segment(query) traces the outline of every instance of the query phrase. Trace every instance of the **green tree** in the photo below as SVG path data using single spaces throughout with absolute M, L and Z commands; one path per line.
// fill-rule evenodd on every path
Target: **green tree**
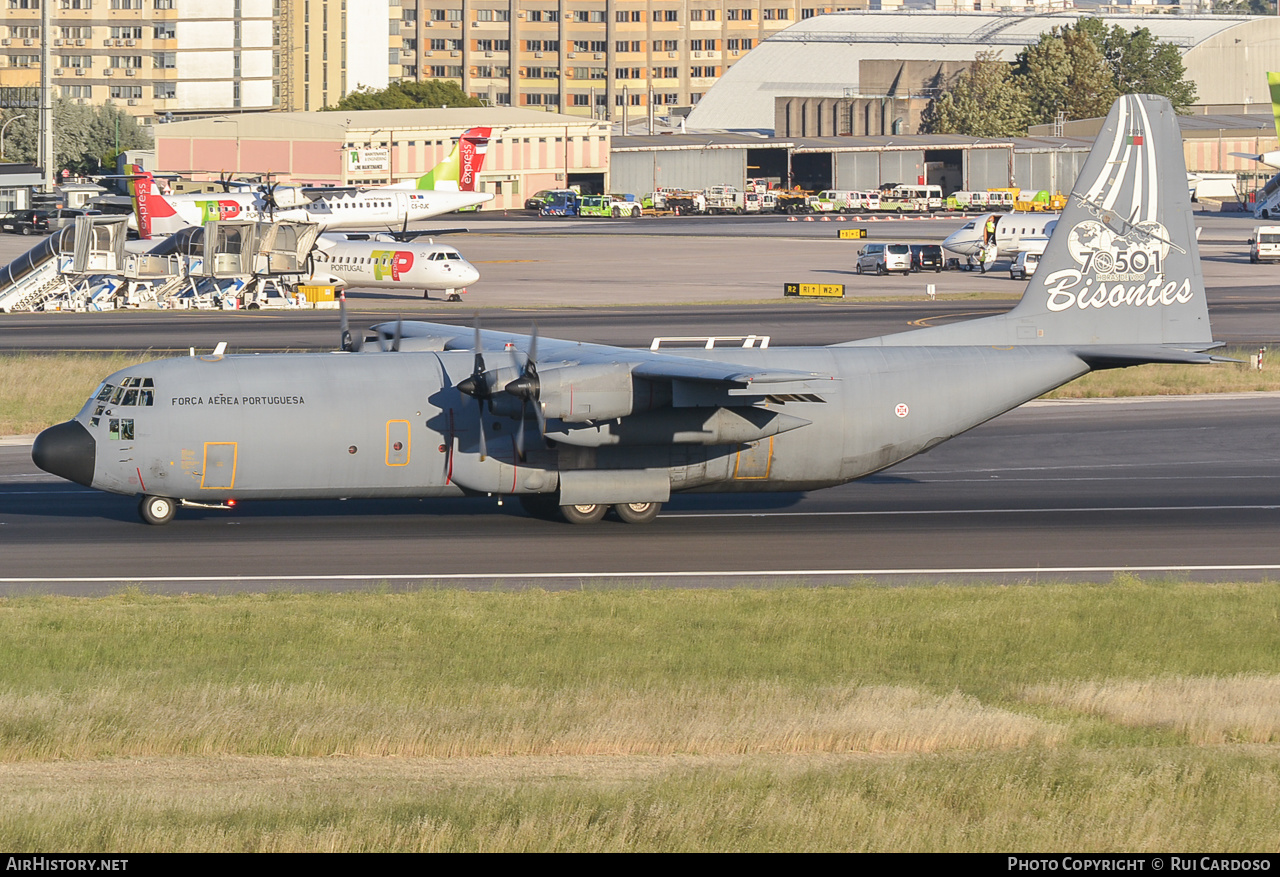
M 1026 134 L 1027 124 L 1027 97 L 1013 77 L 1011 65 L 1000 60 L 996 52 L 980 52 L 968 70 L 960 74 L 953 88 L 947 93 L 931 101 L 922 116 L 921 129 L 923 133 L 948 133 L 982 137 L 1006 137 Z
M 65 168 L 77 174 L 89 174 L 114 170 L 116 156 L 125 150 L 152 147 L 152 137 L 134 118 L 113 105 L 95 106 L 72 103 L 59 97 L 54 103 L 54 129 L 55 172 Z M 38 159 L 38 110 L 6 110 L 0 118 L 0 124 L 19 115 L 26 116 L 10 124 L 5 136 L 4 155 L 6 161 L 37 163 Z
M 1060 111 L 1069 119 L 1089 118 L 1106 114 L 1117 95 L 1114 80 L 1102 50 L 1089 32 L 1078 27 L 1055 27 L 1035 44 L 1024 49 L 1019 55 L 1015 74 L 1028 98 L 1031 124 L 1051 123 Z
M 1130 32 L 1117 25 L 1107 27 L 1098 19 L 1082 19 L 1077 27 L 1089 35 L 1101 51 L 1111 72 L 1116 92 L 1120 94 L 1160 94 L 1170 99 L 1177 112 L 1186 112 L 1196 100 L 1195 84 L 1185 79 L 1185 68 L 1176 45 L 1158 42 L 1147 28 L 1139 27 Z
M 449 107 L 468 107 L 483 106 L 483 101 L 469 96 L 454 82 L 435 80 L 423 81 L 403 81 L 394 83 L 386 89 L 378 90 L 363 86 L 346 95 L 335 106 L 322 108 L 326 110 L 353 110 Z

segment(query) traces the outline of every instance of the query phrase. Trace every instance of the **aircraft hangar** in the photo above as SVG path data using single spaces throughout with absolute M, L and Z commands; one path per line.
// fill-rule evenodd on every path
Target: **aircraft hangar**
M 662 187 L 699 189 L 721 184 L 742 187 L 747 179 L 765 179 L 786 188 L 867 190 L 890 182 L 939 184 L 945 192 L 1011 187 L 1069 190 L 1091 145 L 1092 138 L 1052 137 L 993 140 L 953 135 L 921 135 L 886 137 L 773 138 L 743 134 L 685 134 L 648 137 L 615 137 L 611 151 L 610 188 L 617 192 L 650 192 Z
M 1103 14 L 1085 10 L 1019 15 L 966 12 L 962 14 L 920 10 L 912 11 L 846 11 L 806 18 L 762 42 L 719 79 L 688 116 L 687 127 L 703 130 L 752 131 L 808 136 L 831 134 L 915 134 L 920 111 L 937 89 L 981 52 L 992 52 L 1008 62 L 1051 28 L 1095 16 L 1126 31 L 1146 27 L 1156 40 L 1177 45 L 1202 112 L 1240 112 L 1245 105 L 1270 103 L 1266 72 L 1280 69 L 1280 17 L 1243 15 Z

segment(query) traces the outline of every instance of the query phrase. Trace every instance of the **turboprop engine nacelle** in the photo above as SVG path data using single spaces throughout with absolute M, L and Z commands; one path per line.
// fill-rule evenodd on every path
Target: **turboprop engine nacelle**
M 667 405 L 672 401 L 670 387 L 663 383 L 634 378 L 631 371 L 632 365 L 625 363 L 573 365 L 538 372 L 536 397 L 546 418 L 572 423 L 613 419 Z M 494 396 L 492 409 L 495 413 L 515 413 L 520 411 L 518 397 L 508 394 L 506 398 Z

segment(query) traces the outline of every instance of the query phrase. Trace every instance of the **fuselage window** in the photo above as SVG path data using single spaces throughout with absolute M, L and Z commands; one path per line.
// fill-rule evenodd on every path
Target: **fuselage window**
M 96 396 L 96 401 L 107 401 L 117 388 L 110 384 L 104 384 Z
M 123 398 L 121 404 L 125 406 L 136 406 L 138 402 L 138 389 L 129 389 L 126 390 Z
M 142 406 L 153 406 L 154 389 L 144 389 L 139 391 L 139 399 L 138 404 Z

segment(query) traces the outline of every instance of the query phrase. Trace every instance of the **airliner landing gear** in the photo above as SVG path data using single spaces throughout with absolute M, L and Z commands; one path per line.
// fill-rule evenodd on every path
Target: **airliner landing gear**
M 139 506 L 139 514 L 144 522 L 151 525 L 160 525 L 167 524 L 174 516 L 176 509 L 176 503 L 170 498 L 144 495 L 141 499 Z

